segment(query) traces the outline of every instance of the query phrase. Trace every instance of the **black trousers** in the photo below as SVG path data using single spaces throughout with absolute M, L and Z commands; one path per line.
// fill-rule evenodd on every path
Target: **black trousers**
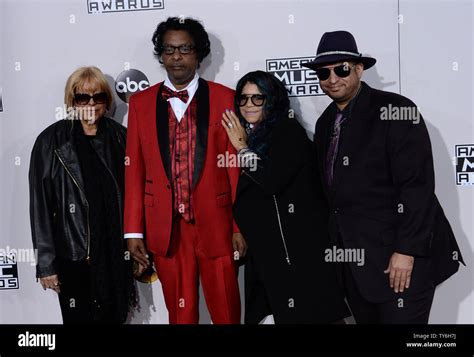
M 58 277 L 60 284 L 60 293 L 58 294 L 63 320 L 63 324 L 80 324 L 103 323 L 113 323 L 109 309 L 106 304 L 102 306 L 94 297 L 92 291 L 92 285 L 90 266 L 84 261 L 63 261 L 57 263 Z
M 342 270 L 342 279 L 346 297 L 354 318 L 357 324 L 427 324 L 435 291 L 434 287 L 413 295 L 405 296 L 401 298 L 396 297 L 390 301 L 382 303 L 373 303 L 366 300 L 360 293 L 349 266 L 348 263 L 342 263 L 340 267 Z M 389 284 L 388 275 L 387 276 L 387 284 Z

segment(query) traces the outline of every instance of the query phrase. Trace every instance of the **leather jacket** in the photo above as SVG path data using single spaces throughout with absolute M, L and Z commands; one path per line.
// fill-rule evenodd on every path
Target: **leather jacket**
M 74 140 L 74 125 L 81 125 L 78 121 L 65 119 L 52 124 L 39 135 L 32 150 L 29 172 L 30 210 L 30 220 L 33 244 L 37 253 L 36 276 L 40 278 L 56 274 L 55 260 L 58 258 L 71 261 L 89 260 L 90 249 L 89 205 L 85 194 L 83 178 Z M 93 148 L 114 179 L 117 192 L 121 233 L 123 229 L 123 183 L 126 137 L 126 128 L 113 120 L 105 117 L 99 121 L 97 135 L 90 141 Z

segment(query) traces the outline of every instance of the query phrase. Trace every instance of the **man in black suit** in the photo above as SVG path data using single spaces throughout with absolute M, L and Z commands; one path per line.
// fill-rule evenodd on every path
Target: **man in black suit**
M 319 44 L 315 61 L 305 64 L 317 73 L 322 89 L 333 101 L 317 121 L 314 138 L 319 168 L 331 209 L 330 228 L 333 246 L 325 257 L 328 262 L 339 262 L 339 275 L 356 323 L 427 323 L 436 286 L 456 272 L 463 260 L 453 233 L 434 192 L 434 171 L 430 140 L 426 126 L 415 104 L 409 99 L 397 94 L 373 89 L 361 80 L 363 71 L 373 66 L 377 60 L 359 54 L 354 37 L 346 30 L 324 33 Z

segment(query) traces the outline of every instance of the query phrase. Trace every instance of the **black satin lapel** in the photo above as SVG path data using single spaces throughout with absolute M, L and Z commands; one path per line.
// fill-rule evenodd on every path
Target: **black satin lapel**
M 156 103 L 156 122 L 158 142 L 163 166 L 169 181 L 171 182 L 171 159 L 170 154 L 169 131 L 168 104 L 162 97 L 162 92 L 163 84 L 162 84 L 157 94 Z
M 194 161 L 194 166 L 192 188 L 194 188 L 200 176 L 204 165 L 206 154 L 208 136 L 210 107 L 209 98 L 209 87 L 207 82 L 200 78 L 198 88 L 195 95 L 197 102 L 197 122 L 196 139 Z

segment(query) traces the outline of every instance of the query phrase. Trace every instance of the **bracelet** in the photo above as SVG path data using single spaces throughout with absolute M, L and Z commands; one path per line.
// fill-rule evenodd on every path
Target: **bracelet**
M 252 151 L 247 147 L 240 149 L 237 153 L 238 155 L 242 155 L 249 151 Z

